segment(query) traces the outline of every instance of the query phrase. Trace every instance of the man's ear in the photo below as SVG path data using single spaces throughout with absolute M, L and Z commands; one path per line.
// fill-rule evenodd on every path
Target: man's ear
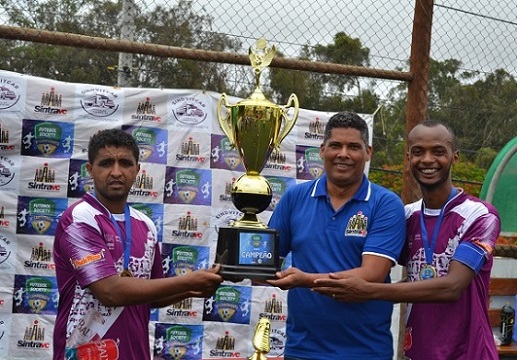
M 367 153 L 367 160 L 365 161 L 371 161 L 373 153 L 373 149 L 372 146 L 367 145 L 366 151 Z
M 91 163 L 87 162 L 86 164 L 86 168 L 88 172 L 88 173 L 90 176 L 90 178 L 92 174 L 91 173 L 92 167 Z
M 455 150 L 453 154 L 453 163 L 455 163 L 459 161 L 459 150 Z

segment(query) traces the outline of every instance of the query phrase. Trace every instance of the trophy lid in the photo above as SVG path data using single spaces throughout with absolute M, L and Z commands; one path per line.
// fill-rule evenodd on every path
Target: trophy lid
M 254 70 L 255 76 L 255 90 L 248 98 L 238 102 L 236 106 L 242 105 L 251 106 L 265 106 L 269 107 L 280 108 L 280 106 L 273 102 L 266 99 L 260 87 L 260 76 L 263 69 L 269 66 L 276 53 L 276 46 L 269 47 L 265 38 L 261 37 L 256 42 L 254 48 L 252 45 L 249 49 L 249 54 L 250 62 Z

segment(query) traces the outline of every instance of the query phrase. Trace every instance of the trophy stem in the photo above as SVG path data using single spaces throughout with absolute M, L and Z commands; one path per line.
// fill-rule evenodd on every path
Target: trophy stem
M 248 228 L 263 229 L 267 228 L 267 227 L 263 222 L 259 220 L 256 214 L 250 213 L 244 213 L 244 215 L 239 219 L 233 222 L 231 226 L 238 227 Z

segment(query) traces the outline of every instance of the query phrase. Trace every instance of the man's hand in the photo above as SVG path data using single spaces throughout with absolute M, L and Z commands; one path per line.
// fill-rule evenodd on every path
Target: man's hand
M 284 290 L 287 290 L 296 287 L 311 287 L 312 282 L 308 274 L 294 267 L 291 267 L 287 269 L 276 273 L 278 280 L 266 280 L 268 284 L 278 287 Z
M 359 302 L 373 299 L 372 293 L 369 290 L 370 283 L 359 277 L 348 274 L 338 274 L 330 273 L 328 278 L 315 279 L 312 290 L 340 301 Z
M 190 291 L 191 297 L 198 297 L 202 298 L 211 297 L 215 292 L 224 279 L 218 273 L 221 267 L 220 264 L 217 264 L 212 267 L 206 270 L 198 270 L 191 273 L 186 276 L 190 276 L 189 280 L 193 288 Z

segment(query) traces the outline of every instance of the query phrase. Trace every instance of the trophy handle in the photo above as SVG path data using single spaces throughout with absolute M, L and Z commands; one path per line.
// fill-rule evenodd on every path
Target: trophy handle
M 235 140 L 233 135 L 231 119 L 232 119 L 231 115 L 231 111 L 229 108 L 233 107 L 228 103 L 228 99 L 226 94 L 222 93 L 220 98 L 217 104 L 217 116 L 219 124 L 221 128 L 224 133 L 228 138 L 233 149 L 235 146 Z M 221 110 L 223 106 L 227 107 L 228 113 L 224 116 Z
M 285 120 L 286 120 L 284 125 L 278 136 L 277 142 L 275 144 L 275 148 L 280 148 L 280 144 L 292 129 L 294 126 L 299 113 L 299 102 L 297 97 L 293 92 L 289 98 L 287 104 L 283 106 L 283 110 L 282 114 Z M 287 117 L 287 112 L 294 104 L 294 112 L 291 118 Z

